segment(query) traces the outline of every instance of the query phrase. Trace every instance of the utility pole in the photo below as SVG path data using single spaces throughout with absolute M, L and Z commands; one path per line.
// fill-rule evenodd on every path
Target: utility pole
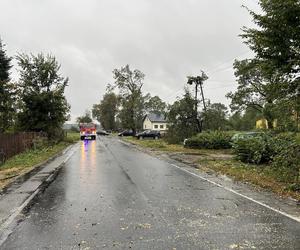
M 195 84 L 195 119 L 197 122 L 198 132 L 202 132 L 203 123 L 203 119 L 199 120 L 198 113 L 198 86 L 200 86 L 201 96 L 202 96 L 203 108 L 206 113 L 206 106 L 204 96 L 203 88 L 202 86 L 204 81 L 208 79 L 207 75 L 202 71 L 202 72 L 201 76 L 194 76 L 196 77 L 189 76 L 188 79 L 187 84 L 191 85 L 194 84 Z

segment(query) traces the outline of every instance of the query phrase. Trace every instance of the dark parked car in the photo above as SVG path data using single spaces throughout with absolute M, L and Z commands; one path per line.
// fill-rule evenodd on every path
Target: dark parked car
M 158 139 L 161 137 L 160 131 L 151 130 L 147 130 L 145 131 L 144 131 L 140 133 L 136 134 L 136 137 L 139 139 L 149 138 Z
M 97 134 L 98 135 L 102 135 L 107 136 L 105 135 L 110 135 L 110 133 L 108 133 L 108 132 L 104 130 L 101 130 L 96 132 Z
M 134 136 L 134 134 L 132 130 L 126 130 L 122 131 L 122 132 L 117 135 L 119 136 Z

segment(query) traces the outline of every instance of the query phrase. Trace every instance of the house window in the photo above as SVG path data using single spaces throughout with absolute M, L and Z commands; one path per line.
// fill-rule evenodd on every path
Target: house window
M 154 128 L 157 129 L 158 129 L 158 125 L 154 125 Z
M 160 125 L 160 129 L 163 129 L 164 127 L 164 125 Z
M 144 127 L 146 130 L 146 125 Z

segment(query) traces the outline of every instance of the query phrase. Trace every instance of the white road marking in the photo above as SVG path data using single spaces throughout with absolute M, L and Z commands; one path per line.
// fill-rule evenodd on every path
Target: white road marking
M 262 202 L 256 200 L 252 198 L 242 194 L 230 188 L 224 186 L 218 183 L 203 177 L 185 169 L 174 164 L 169 164 L 176 168 L 193 176 L 203 180 L 221 188 L 225 189 L 225 190 L 233 193 L 244 198 L 262 206 L 269 209 L 273 211 L 289 218 L 300 223 L 300 218 L 289 214 L 272 207 Z

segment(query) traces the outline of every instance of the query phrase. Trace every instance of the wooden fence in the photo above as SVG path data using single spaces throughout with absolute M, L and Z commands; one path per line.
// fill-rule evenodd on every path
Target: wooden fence
M 23 133 L 9 134 L 0 134 L 0 164 L 4 162 L 7 159 L 32 147 L 34 143 L 34 140 L 39 137 L 45 137 L 45 133 L 31 132 L 21 132 Z

